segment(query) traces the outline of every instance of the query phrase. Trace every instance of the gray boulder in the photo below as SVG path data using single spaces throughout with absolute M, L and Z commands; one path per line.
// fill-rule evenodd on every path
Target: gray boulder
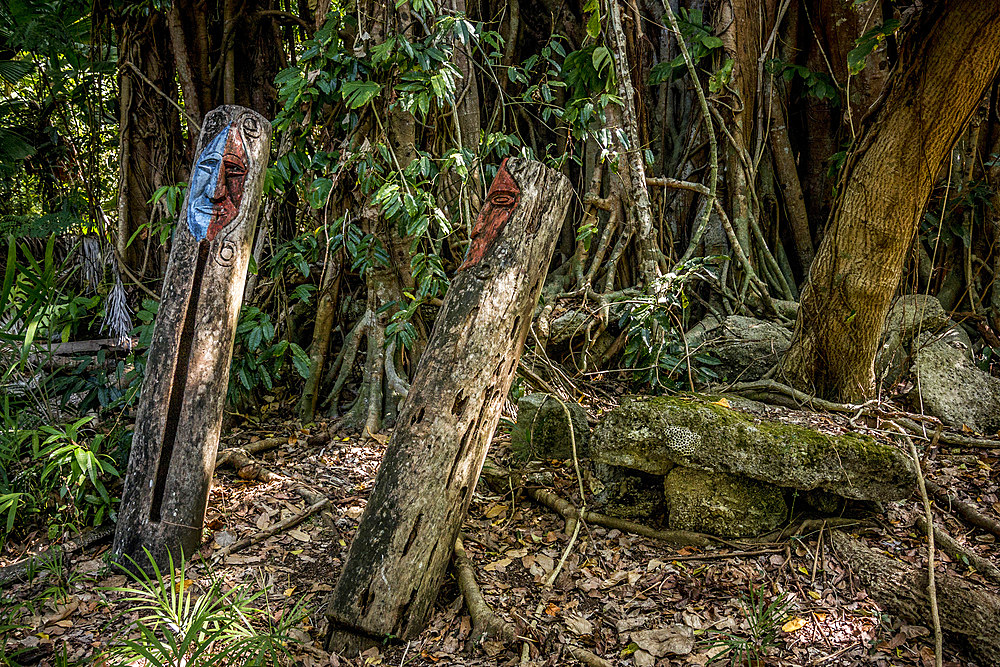
M 624 466 L 654 474 L 666 474 L 675 464 L 697 469 L 742 475 L 778 486 L 802 490 L 823 489 L 847 498 L 866 500 L 894 500 L 908 497 L 915 486 L 915 473 L 911 460 L 897 448 L 857 434 L 828 435 L 807 427 L 769 420 L 728 407 L 722 402 L 703 397 L 636 397 L 627 397 L 595 427 L 591 442 L 592 458 L 598 462 Z M 736 400 L 728 399 L 734 407 Z
M 711 354 L 720 360 L 721 364 L 713 368 L 716 373 L 733 381 L 749 381 L 761 379 L 777 362 L 790 345 L 791 332 L 777 323 L 742 316 L 734 315 L 726 318 L 720 323 L 712 317 L 688 339 L 688 345 L 695 347 L 703 343 L 702 350 Z
M 730 538 L 755 536 L 774 529 L 786 518 L 788 510 L 782 490 L 772 485 L 742 476 L 677 467 L 666 476 L 664 486 L 670 529 L 694 531 Z
M 908 367 L 908 361 L 912 359 L 911 341 L 919 334 L 934 333 L 951 326 L 951 322 L 946 311 L 935 297 L 920 295 L 904 295 L 896 299 L 891 308 L 884 328 L 883 341 L 876 360 L 876 370 L 878 377 L 888 384 L 894 384 L 901 380 Z
M 1000 430 L 1000 380 L 978 369 L 972 361 L 971 344 L 967 335 L 960 327 L 953 325 L 942 333 L 921 335 L 915 347 L 915 360 L 913 369 L 916 375 L 920 401 L 925 410 L 941 419 L 945 424 L 956 427 L 966 426 L 978 432 L 991 435 Z
M 511 449 L 522 458 L 530 460 L 551 459 L 569 459 L 573 457 L 572 445 L 569 426 L 561 402 L 548 394 L 538 393 L 523 396 L 519 401 L 516 423 L 511 432 Z M 568 400 L 565 404 L 571 416 L 578 457 L 587 456 L 589 451 L 590 428 L 585 410 L 579 405 Z

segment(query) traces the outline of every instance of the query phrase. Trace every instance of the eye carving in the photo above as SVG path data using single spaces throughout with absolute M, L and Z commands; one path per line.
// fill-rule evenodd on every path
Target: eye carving
M 245 133 L 248 138 L 255 139 L 260 136 L 261 130 L 258 120 L 251 116 L 249 116 L 243 120 L 243 128 Z
M 490 198 L 490 203 L 498 206 L 505 207 L 514 205 L 516 202 L 516 195 L 508 192 L 495 192 Z
M 243 176 L 246 172 L 245 166 L 241 163 L 227 160 L 225 163 L 227 174 L 231 177 L 238 177 Z

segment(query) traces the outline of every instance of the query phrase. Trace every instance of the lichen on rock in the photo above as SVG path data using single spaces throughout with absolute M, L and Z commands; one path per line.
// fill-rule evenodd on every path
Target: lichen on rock
M 831 435 L 803 426 L 765 419 L 733 409 L 725 402 L 697 396 L 669 397 L 637 397 L 626 397 L 618 407 L 608 413 L 592 434 L 591 450 L 594 461 L 624 466 L 654 474 L 666 474 L 675 464 L 697 469 L 742 475 L 778 486 L 803 490 L 822 489 L 847 498 L 863 500 L 894 500 L 908 497 L 914 488 L 915 474 L 912 463 L 907 456 L 893 445 L 877 442 L 870 437 L 851 433 Z
M 701 532 L 728 538 L 738 538 L 758 535 L 776 528 L 787 516 L 787 507 L 782 489 L 744 476 L 677 467 L 665 477 L 664 492 L 667 504 L 670 529 Z

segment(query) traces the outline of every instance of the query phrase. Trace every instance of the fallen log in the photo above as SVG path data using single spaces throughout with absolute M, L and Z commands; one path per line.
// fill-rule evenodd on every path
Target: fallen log
M 500 168 L 474 230 L 466 258 L 452 282 L 394 430 L 367 505 L 327 610 L 330 626 L 326 641 L 327 650 L 349 655 L 384 638 L 412 639 L 426 624 L 441 585 L 491 439 L 516 370 L 532 316 L 573 190 L 567 178 L 535 161 L 509 159 Z
M 901 618 L 909 623 L 930 626 L 930 601 L 928 593 L 928 578 L 925 569 L 912 567 L 868 546 L 843 532 L 831 530 L 831 538 L 836 552 L 843 562 L 863 583 L 868 593 L 884 610 Z M 947 639 L 965 645 L 982 665 L 1000 666 L 1000 634 L 996 631 L 1000 626 L 1000 597 L 981 586 L 956 575 L 938 573 L 936 579 L 937 590 L 936 595 L 942 628 Z

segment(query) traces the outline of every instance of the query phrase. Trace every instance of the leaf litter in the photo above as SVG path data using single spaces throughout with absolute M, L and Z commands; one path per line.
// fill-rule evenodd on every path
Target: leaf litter
M 751 637 L 760 620 L 747 596 L 788 604 L 773 622 L 775 637 L 758 664 L 807 665 L 933 665 L 930 630 L 886 616 L 814 530 L 758 555 L 725 555 L 737 549 L 671 548 L 655 540 L 586 524 L 551 590 L 542 589 L 568 542 L 562 518 L 519 493 L 499 495 L 481 481 L 462 531 L 481 591 L 494 613 L 526 634 L 529 665 L 575 664 L 564 647 L 579 645 L 615 665 L 706 665 L 721 651 L 727 638 Z M 300 601 L 310 612 L 293 632 L 295 663 L 307 667 L 350 665 L 465 665 L 508 666 L 522 664 L 521 645 L 507 645 L 488 636 L 476 639 L 454 577 L 447 577 L 428 628 L 414 642 L 376 647 L 351 660 L 321 650 L 326 624 L 323 612 L 363 510 L 388 438 L 365 438 L 333 432 L 325 444 L 309 446 L 307 439 L 331 427 L 321 423 L 306 431 L 289 422 L 272 424 L 269 432 L 229 434 L 230 442 L 287 434 L 288 444 L 259 457 L 263 465 L 282 472 L 284 479 L 267 483 L 241 479 L 230 470 L 216 470 L 207 516 L 202 558 L 302 512 L 311 504 L 306 495 L 330 498 L 327 508 L 294 528 L 273 535 L 229 555 L 211 569 L 190 569 L 185 585 L 207 590 L 210 576 L 223 579 L 227 588 L 240 584 L 265 593 L 269 612 L 278 619 Z M 12 584 L 1 595 L 22 628 L 8 633 L 6 652 L 22 651 L 19 664 L 79 664 L 103 652 L 137 614 L 113 588 L 127 585 L 126 577 L 108 570 L 103 560 L 108 544 L 68 558 L 59 571 L 43 572 L 35 581 Z M 985 450 L 975 454 L 942 448 L 927 456 L 928 474 L 933 480 L 994 518 L 1000 518 L 996 471 L 1000 452 Z M 926 544 L 913 526 L 917 506 L 908 501 L 886 505 L 881 528 L 863 533 L 870 543 L 918 566 L 925 566 Z M 936 507 L 936 521 L 965 546 L 988 558 L 998 556 L 995 540 Z M 542 478 L 562 497 L 581 506 L 572 465 L 547 465 Z M 48 545 L 37 534 L 31 543 L 8 545 L 0 559 L 0 567 Z M 938 567 L 986 584 L 978 573 L 942 554 Z M 498 432 L 490 455 L 502 462 L 512 460 L 503 435 Z M 947 649 L 946 665 L 968 664 Z

